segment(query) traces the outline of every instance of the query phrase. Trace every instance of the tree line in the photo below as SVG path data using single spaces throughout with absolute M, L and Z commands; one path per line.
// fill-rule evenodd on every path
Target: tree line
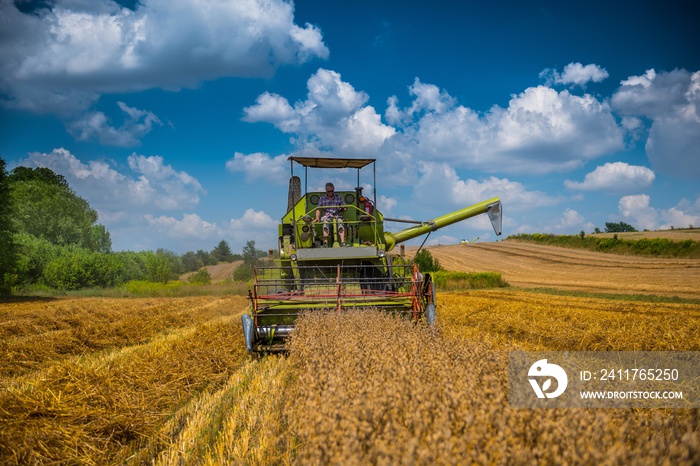
M 234 254 L 226 240 L 221 240 L 211 251 L 197 250 L 180 255 L 165 249 L 150 251 L 112 251 L 111 237 L 104 225 L 99 224 L 97 212 L 83 199 L 73 191 L 64 177 L 47 168 L 16 167 L 8 173 L 5 160 L 0 157 L 0 295 L 32 287 L 71 290 L 85 288 L 117 286 L 132 280 L 143 280 L 167 283 L 183 274 L 222 262 L 244 260 L 246 265 L 254 264 L 265 253 L 256 249 L 254 241 L 249 241 L 241 254 Z

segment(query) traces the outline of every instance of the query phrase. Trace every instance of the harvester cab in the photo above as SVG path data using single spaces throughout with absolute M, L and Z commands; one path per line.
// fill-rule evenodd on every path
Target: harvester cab
M 494 198 L 425 222 L 389 219 L 377 209 L 375 159 L 359 159 L 303 157 L 290 157 L 291 167 L 287 209 L 278 228 L 279 256 L 272 264 L 255 267 L 252 288 L 249 292 L 250 312 L 242 317 L 244 335 L 248 351 L 265 352 L 285 350 L 285 340 L 294 329 L 296 319 L 303 312 L 373 308 L 406 315 L 414 320 L 434 324 L 436 317 L 435 285 L 428 273 L 421 273 L 417 265 L 405 257 L 402 246 L 400 255 L 391 252 L 396 245 L 479 214 L 486 213 L 497 235 L 501 234 L 502 212 L 500 199 Z M 309 169 L 345 169 L 342 174 L 353 168 L 356 172 L 355 185 L 349 189 L 335 189 L 333 193 L 340 202 L 330 204 L 322 197 L 329 195 L 325 190 L 308 190 Z M 373 195 L 365 193 L 359 177 L 371 167 Z M 414 225 L 396 233 L 385 231 L 386 221 L 408 222 Z M 300 177 L 294 174 L 295 163 L 303 168 L 305 187 L 302 194 Z M 336 217 L 323 215 L 333 208 Z

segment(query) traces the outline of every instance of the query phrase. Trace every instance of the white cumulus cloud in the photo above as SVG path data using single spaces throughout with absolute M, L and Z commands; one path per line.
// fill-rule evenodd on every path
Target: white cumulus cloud
M 655 179 L 655 173 L 647 167 L 630 165 L 623 162 L 614 162 L 599 166 L 593 171 L 585 175 L 583 182 L 578 182 L 567 180 L 564 183 L 567 188 L 576 190 L 589 191 L 622 192 L 626 192 L 639 191 L 649 187 Z
M 225 229 L 233 239 L 235 244 L 243 244 L 251 240 L 255 241 L 257 246 L 261 247 L 265 245 L 277 245 L 278 241 L 277 232 L 278 222 L 263 211 L 258 211 L 248 208 L 240 218 L 231 219 Z
M 144 216 L 148 223 L 160 233 L 170 238 L 181 239 L 214 240 L 222 236 L 223 232 L 216 224 L 205 221 L 198 215 L 193 213 L 183 214 L 182 219 L 163 215 L 156 217 L 150 214 Z
M 133 11 L 106 0 L 96 0 L 101 8 L 81 8 L 74 2 L 61 2 L 36 14 L 22 14 L 11 1 L 4 0 L 0 4 L 0 11 L 13 21 L 8 36 L 9 40 L 2 49 L 5 65 L 4 84 L 12 91 L 17 81 L 60 93 L 67 90 L 102 92 L 123 92 L 155 87 L 176 88 L 195 85 L 203 80 L 226 76 L 268 76 L 277 66 L 303 62 L 313 57 L 327 58 L 328 52 L 318 28 L 307 23 L 303 29 L 295 24 L 293 4 L 280 0 L 208 0 L 141 0 Z M 31 93 L 14 94 L 17 104 L 22 106 L 41 105 L 33 101 Z
M 289 103 L 287 99 L 277 94 L 273 94 L 266 92 L 256 98 L 256 104 L 244 109 L 245 113 L 244 121 L 255 122 L 266 122 L 271 123 L 284 132 L 293 132 L 299 129 L 301 119 L 297 112 Z
M 298 137 L 296 141 L 300 148 L 320 150 L 332 149 L 337 153 L 355 155 L 376 152 L 386 140 L 394 135 L 395 129 L 382 123 L 381 118 L 372 106 L 365 105 L 369 98 L 366 93 L 356 90 L 348 83 L 343 81 L 339 73 L 320 68 L 307 82 L 307 99 L 291 105 L 286 98 L 274 94 L 264 93 L 257 98 L 256 104 L 244 109 L 245 114 L 243 120 L 251 122 L 266 122 L 274 124 L 280 130 L 287 133 L 295 133 Z
M 598 99 L 590 94 L 576 95 L 566 90 L 558 91 L 546 86 L 531 87 L 512 97 L 506 108 L 495 106 L 483 114 L 461 105 L 445 90 L 416 78 L 408 89 L 413 101 L 402 108 L 396 95 L 389 98 L 384 116 L 388 124 L 384 124 L 373 106 L 367 105 L 370 96 L 342 80 L 337 72 L 320 69 L 307 81 L 307 99 L 292 104 L 283 96 L 267 93 L 259 95 L 255 104 L 245 108 L 244 121 L 272 123 L 283 132 L 293 134 L 298 151 L 324 151 L 332 155 L 369 156 L 383 157 L 387 163 L 401 158 L 400 168 L 410 167 L 424 160 L 448 163 L 456 167 L 484 170 L 488 172 L 542 174 L 568 171 L 579 167 L 589 160 L 624 149 L 625 130 L 617 122 L 607 101 Z M 636 120 L 628 119 L 625 124 L 631 128 Z M 410 181 L 416 177 L 409 174 L 402 179 Z
M 263 211 L 256 211 L 250 208 L 245 211 L 243 216 L 238 219 L 230 219 L 230 228 L 234 231 L 239 231 L 237 232 L 261 229 L 272 229 L 278 223 Z
M 575 210 L 567 207 L 562 214 L 558 222 L 551 227 L 542 228 L 544 232 L 549 233 L 570 234 L 575 232 L 578 230 L 591 231 L 595 228 L 592 222 L 587 222 L 584 216 Z
M 651 69 L 639 76 L 632 76 L 622 81 L 619 89 L 612 97 L 611 102 L 614 109 L 627 117 L 644 117 L 652 121 L 646 145 L 646 151 L 655 171 L 686 177 L 700 177 L 700 71 L 692 72 L 677 69 L 670 72 L 659 72 Z
M 230 173 L 241 172 L 245 174 L 246 181 L 267 180 L 282 184 L 288 181 L 289 173 L 289 164 L 287 155 L 281 155 L 274 157 L 264 153 L 258 153 L 244 154 L 237 151 L 233 157 L 226 162 L 226 168 Z
M 636 229 L 641 230 L 646 229 L 653 230 L 658 227 L 658 222 L 659 212 L 654 208 L 650 206 L 650 197 L 645 194 L 639 194 L 622 197 L 619 202 L 619 213 L 626 219 L 633 220 L 633 225 Z
M 560 73 L 555 69 L 545 69 L 540 74 L 541 77 L 546 79 L 547 83 L 552 84 L 568 84 L 584 86 L 589 82 L 600 82 L 606 79 L 609 75 L 605 69 L 595 64 L 589 64 L 585 66 L 578 62 L 574 63 L 572 62 L 564 67 L 563 71 Z
M 72 133 L 81 138 L 96 136 L 106 143 L 126 144 L 123 134 L 127 128 L 109 129 L 104 113 L 89 111 L 102 94 L 131 92 L 154 88 L 174 90 L 222 77 L 269 77 L 280 65 L 304 63 L 316 57 L 324 59 L 329 55 L 320 30 L 312 24 L 295 25 L 293 3 L 283 0 L 141 0 L 130 10 L 110 0 L 45 2 L 45 7 L 29 13 L 22 13 L 11 0 L 0 0 L 2 39 L 0 46 L 0 90 L 5 105 L 40 112 L 54 113 L 66 119 Z M 129 118 L 146 126 L 157 121 L 151 116 L 130 114 Z
M 95 160 L 83 162 L 66 149 L 58 148 L 49 153 L 31 152 L 26 159 L 20 161 L 18 165 L 30 167 L 46 167 L 66 177 L 72 188 L 98 210 L 111 212 L 128 210 L 143 211 L 155 209 L 172 210 L 191 208 L 199 204 L 199 195 L 205 191 L 198 180 L 185 172 L 175 170 L 171 165 L 165 164 L 162 156 L 148 156 L 133 154 L 127 158 L 131 173 L 118 171 L 110 163 Z
M 691 226 L 696 227 L 700 225 L 700 198 L 699 196 L 693 204 L 683 198 L 676 206 L 666 209 L 659 209 L 652 206 L 650 196 L 645 194 L 626 196 L 620 199 L 619 204 L 619 213 L 630 223 L 639 230 L 647 229 L 651 230 L 677 228 L 685 228 Z
M 131 107 L 122 102 L 118 102 L 118 106 L 126 115 L 123 124 L 119 127 L 112 126 L 108 117 L 102 112 L 96 111 L 84 113 L 68 123 L 68 131 L 79 140 L 98 139 L 102 144 L 107 145 L 127 147 L 139 145 L 142 138 L 151 131 L 154 125 L 162 126 L 160 119 L 152 112 Z
M 554 198 L 540 191 L 531 191 L 519 182 L 511 181 L 506 178 L 490 177 L 482 180 L 466 179 L 461 179 L 453 167 L 444 163 L 421 163 L 419 171 L 420 177 L 414 189 L 414 202 L 420 205 L 429 205 L 433 211 L 447 213 L 446 209 L 460 208 L 496 197 L 511 209 L 518 208 L 533 208 L 553 205 L 559 203 L 560 199 Z
M 542 174 L 573 169 L 580 166 L 586 161 L 624 148 L 623 131 L 617 124 L 608 104 L 588 94 L 581 96 L 574 95 L 565 90 L 560 92 L 545 86 L 537 86 L 512 97 L 507 108 L 495 106 L 488 112 L 482 115 L 464 106 L 455 105 L 448 109 L 443 106 L 437 111 L 426 110 L 424 114 L 407 125 L 394 145 L 395 150 L 415 154 L 416 159 L 428 156 L 431 160 L 448 162 L 456 166 L 496 172 Z M 404 110 L 398 108 L 396 99 L 391 99 L 388 118 L 405 122 L 417 104 L 413 104 Z M 450 101 L 443 96 L 439 101 L 445 103 Z

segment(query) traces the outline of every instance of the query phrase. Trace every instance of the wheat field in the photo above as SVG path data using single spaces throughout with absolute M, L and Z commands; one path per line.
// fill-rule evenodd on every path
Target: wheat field
M 447 270 L 469 272 L 499 272 L 512 287 L 542 287 L 603 293 L 648 294 L 689 298 L 700 298 L 700 259 L 666 259 L 618 255 L 511 241 L 430 247 L 430 252 Z M 409 254 L 415 249 L 407 248 Z
M 507 402 L 507 357 L 510 350 L 700 350 L 700 306 L 696 304 L 549 295 L 517 289 L 438 293 L 438 328 L 428 328 L 369 309 L 345 313 L 313 313 L 300 318 L 287 355 L 252 357 L 245 352 L 239 316 L 248 308 L 244 297 L 24 299 L 0 304 L 0 464 L 156 464 L 160 465 L 239 464 L 643 464 L 693 465 L 700 459 L 700 417 L 697 409 L 513 409 Z

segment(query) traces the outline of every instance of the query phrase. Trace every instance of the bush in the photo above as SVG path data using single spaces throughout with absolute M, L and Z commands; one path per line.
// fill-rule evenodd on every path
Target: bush
M 59 257 L 53 260 L 46 265 L 44 272 L 44 282 L 51 287 L 63 290 L 73 290 L 95 286 L 93 264 L 88 256 L 77 251 L 62 253 Z
M 118 285 L 124 282 L 125 274 L 125 268 L 123 263 L 116 255 L 109 253 L 98 253 L 80 248 L 65 248 L 58 257 L 50 261 L 46 266 L 43 273 L 43 280 L 46 285 L 62 290 L 74 290 L 95 287 L 110 287 Z
M 53 244 L 42 238 L 38 238 L 27 233 L 21 233 L 14 236 L 17 247 L 18 257 L 15 272 L 19 286 L 39 283 L 43 280 L 44 270 L 47 264 L 59 256 L 64 248 Z
M 433 257 L 429 250 L 425 249 L 421 249 L 414 257 L 414 263 L 418 264 L 419 268 L 421 272 L 433 272 L 442 270 L 442 267 L 439 262 L 438 259 Z
M 183 270 L 181 258 L 170 251 L 162 249 L 158 249 L 155 253 L 150 251 L 144 252 L 145 261 L 148 281 L 166 283 L 171 280 L 177 279 Z
M 188 277 L 188 283 L 198 285 L 206 285 L 211 284 L 212 279 L 209 272 L 206 268 L 202 268 L 196 272 L 192 274 Z
M 249 264 L 244 263 L 235 268 L 232 274 L 232 279 L 235 281 L 247 281 L 253 279 L 253 266 Z

